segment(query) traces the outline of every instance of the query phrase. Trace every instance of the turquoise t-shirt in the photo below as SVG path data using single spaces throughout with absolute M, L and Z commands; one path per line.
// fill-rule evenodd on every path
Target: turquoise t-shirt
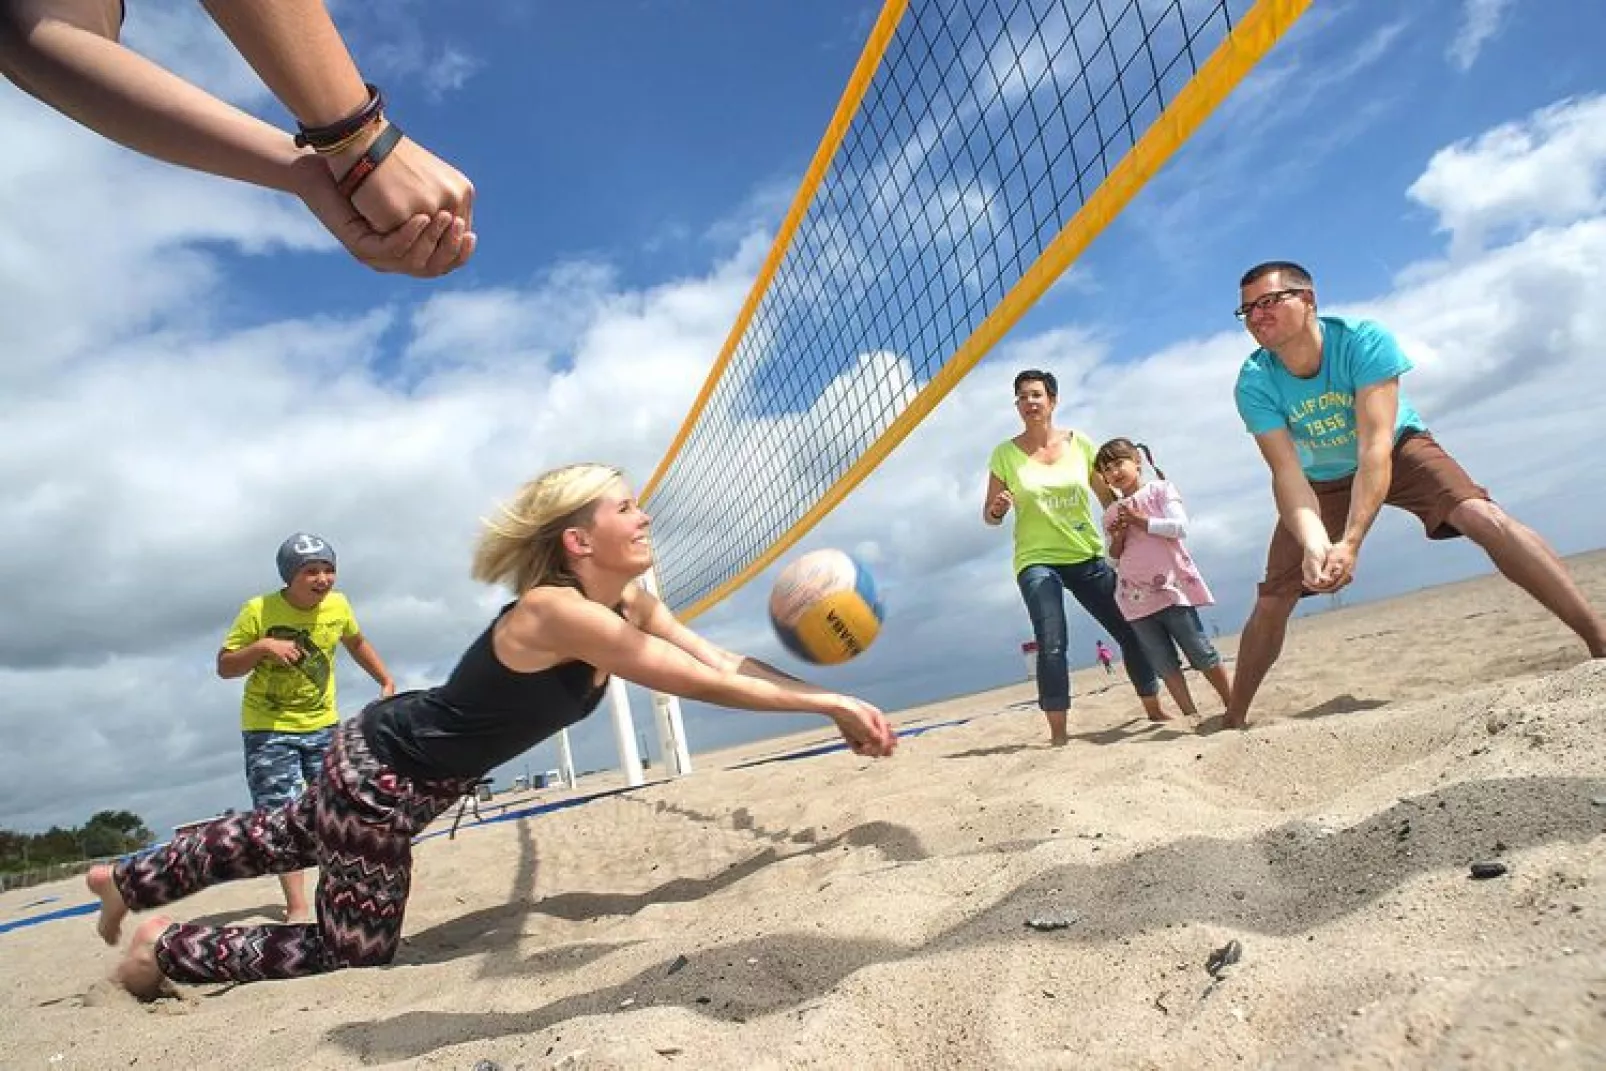
M 1334 480 L 1354 473 L 1358 465 L 1358 440 L 1355 409 L 1355 393 L 1361 388 L 1403 375 L 1414 367 L 1390 332 L 1373 321 L 1321 316 L 1323 347 L 1321 368 L 1310 378 L 1291 375 L 1276 356 L 1263 348 L 1252 353 L 1240 370 L 1235 390 L 1236 404 L 1247 429 L 1253 436 L 1285 428 L 1292 434 L 1305 475 L 1312 480 Z M 1409 402 L 1402 387 L 1399 395 L 1395 439 L 1410 430 L 1425 431 L 1425 424 Z

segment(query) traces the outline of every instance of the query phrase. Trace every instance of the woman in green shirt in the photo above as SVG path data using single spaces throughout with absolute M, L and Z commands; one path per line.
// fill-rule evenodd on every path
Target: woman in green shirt
M 1100 517 L 1113 496 L 1092 465 L 1097 446 L 1083 434 L 1054 427 L 1053 416 L 1057 401 L 1057 382 L 1052 373 L 1029 369 L 1014 377 L 1015 404 L 1025 427 L 1021 434 L 1000 444 L 991 454 L 984 520 L 990 526 L 1000 525 L 1011 508 L 1016 510 L 1013 566 L 1038 646 L 1036 675 L 1040 706 L 1048 720 L 1053 745 L 1066 744 L 1070 685 L 1067 658 L 1068 629 L 1063 596 L 1067 590 L 1120 646 L 1128 676 L 1150 720 L 1168 720 L 1158 702 L 1159 681 L 1116 601 L 1117 573 L 1105 557 Z

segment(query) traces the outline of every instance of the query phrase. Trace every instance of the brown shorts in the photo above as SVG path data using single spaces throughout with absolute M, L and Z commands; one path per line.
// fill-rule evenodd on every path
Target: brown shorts
M 1462 501 L 1490 499 L 1488 492 L 1475 482 L 1427 431 L 1408 433 L 1394 446 L 1392 476 L 1385 504 L 1407 510 L 1421 520 L 1429 539 L 1454 539 L 1462 534 L 1445 520 Z M 1304 589 L 1301 570 L 1303 553 L 1295 536 L 1279 522 L 1269 546 L 1265 579 L 1259 586 L 1260 596 L 1313 594 Z M 1331 539 L 1340 538 L 1347 523 L 1353 475 L 1330 481 L 1312 481 L 1324 525 Z

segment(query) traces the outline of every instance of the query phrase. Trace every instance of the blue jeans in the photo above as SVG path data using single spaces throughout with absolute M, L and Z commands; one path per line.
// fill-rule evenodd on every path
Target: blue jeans
M 1152 696 L 1158 694 L 1160 682 L 1129 623 L 1123 618 L 1116 600 L 1117 574 L 1109 562 L 1102 557 L 1067 565 L 1031 565 L 1022 570 L 1016 579 L 1031 620 L 1038 648 L 1037 661 L 1038 703 L 1043 711 L 1063 711 L 1069 708 L 1070 687 L 1067 657 L 1068 631 L 1063 594 L 1067 590 L 1115 641 L 1122 651 L 1124 668 L 1138 696 Z
M 324 755 L 333 739 L 336 726 L 330 726 L 321 730 L 299 733 L 252 730 L 243 732 L 246 777 L 254 810 L 262 810 L 280 807 L 296 799 L 308 785 L 317 783 Z
M 1196 609 L 1190 606 L 1170 606 L 1147 617 L 1132 621 L 1131 625 L 1151 664 L 1163 677 L 1181 670 L 1178 647 L 1194 669 L 1203 672 L 1221 665 L 1221 657 L 1205 633 Z

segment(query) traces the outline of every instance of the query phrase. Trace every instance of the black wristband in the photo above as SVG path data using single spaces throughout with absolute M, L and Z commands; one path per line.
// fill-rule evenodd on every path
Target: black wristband
M 298 123 L 298 132 L 293 140 L 297 147 L 327 148 L 334 145 L 358 132 L 362 127 L 375 120 L 385 108 L 385 101 L 382 91 L 372 84 L 364 84 L 369 96 L 368 100 L 360 109 L 349 116 L 326 126 L 308 127 Z
M 404 135 L 402 130 L 393 123 L 387 123 L 384 130 L 378 135 L 352 167 L 337 183 L 338 191 L 349 200 L 395 148 Z

